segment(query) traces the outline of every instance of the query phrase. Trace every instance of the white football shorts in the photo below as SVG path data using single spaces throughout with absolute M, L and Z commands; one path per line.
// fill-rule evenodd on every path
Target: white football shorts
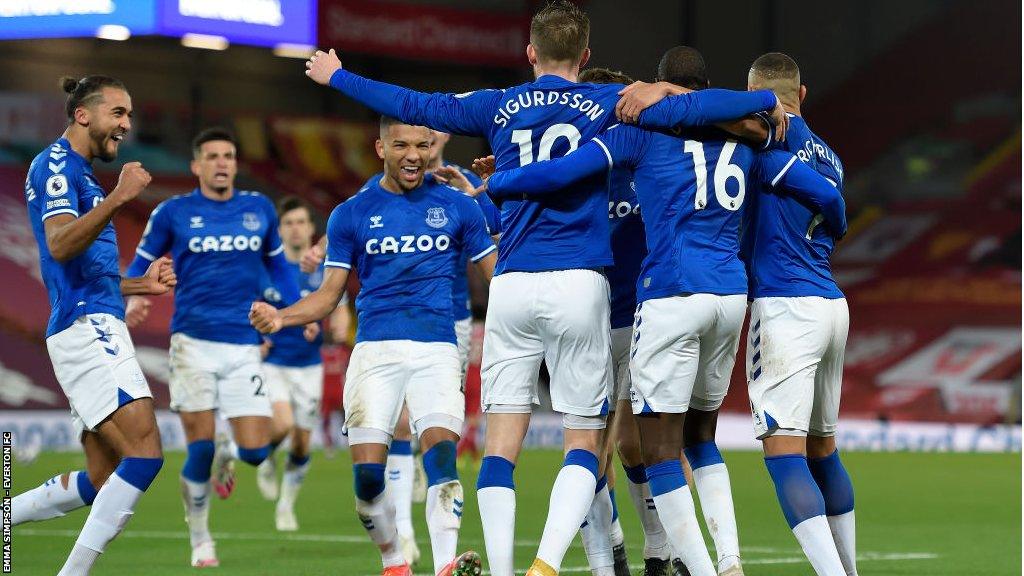
M 735 360 L 740 332 L 746 309 L 746 295 L 719 295 L 699 293 L 648 300 L 639 306 L 634 328 L 630 367 L 632 383 L 631 401 L 634 414 L 649 413 L 683 413 L 691 408 L 703 411 L 718 410 L 727 392 Z
M 263 370 L 271 403 L 287 402 L 291 405 L 294 421 L 297 427 L 307 431 L 316 429 L 320 422 L 320 403 L 322 398 L 324 369 L 322 364 L 297 367 L 263 363 Z
M 194 338 L 182 333 L 176 333 L 171 335 L 170 348 L 170 409 L 177 412 L 196 412 L 218 409 L 223 418 L 254 416 L 270 417 L 272 413 L 268 388 L 262 369 L 259 345 L 223 343 Z
M 751 305 L 746 363 L 750 401 L 757 437 L 763 438 L 774 434 L 828 436 L 836 434 L 845 350 L 849 328 L 849 312 L 846 299 L 829 299 L 818 297 L 767 297 L 755 299 Z
M 354 347 L 346 374 L 344 393 L 345 425 L 351 443 L 389 443 L 404 403 L 408 406 L 410 422 L 415 433 L 419 434 L 428 428 L 441 427 L 461 435 L 465 409 L 465 401 L 461 383 L 459 354 L 455 344 L 444 342 L 422 342 L 407 340 L 358 342 Z
M 609 315 L 609 286 L 603 274 L 592 270 L 574 269 L 543 272 L 509 272 L 494 277 L 490 285 L 490 294 L 486 320 L 482 364 L 482 402 L 485 412 L 500 410 L 501 405 L 524 407 L 540 403 L 537 388 L 541 362 L 545 360 L 551 379 L 551 397 L 553 409 L 564 414 L 583 417 L 596 417 L 606 413 L 612 386 L 612 370 Z
M 69 327 L 47 338 L 46 342 L 56 378 L 68 399 L 74 424 L 78 429 L 92 431 L 121 406 L 135 399 L 152 397 L 151 391 L 136 358 L 134 346 L 124 322 L 111 314 L 88 314 L 80 317 Z

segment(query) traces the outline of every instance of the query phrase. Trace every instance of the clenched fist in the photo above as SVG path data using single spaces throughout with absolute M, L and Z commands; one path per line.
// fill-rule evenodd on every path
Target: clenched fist
M 271 334 L 279 331 L 282 327 L 282 322 L 277 309 L 273 306 L 265 302 L 254 302 L 251 307 L 249 315 L 250 322 L 261 334 Z
M 148 185 L 152 179 L 151 175 L 142 166 L 141 162 L 130 162 L 123 165 L 117 185 L 110 195 L 120 201 L 126 203 L 136 198 Z

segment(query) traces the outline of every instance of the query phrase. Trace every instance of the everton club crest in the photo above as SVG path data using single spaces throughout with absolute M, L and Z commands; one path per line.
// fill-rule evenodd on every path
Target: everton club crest
M 426 224 L 434 228 L 442 228 L 449 222 L 443 208 L 439 207 L 434 207 L 427 210 Z

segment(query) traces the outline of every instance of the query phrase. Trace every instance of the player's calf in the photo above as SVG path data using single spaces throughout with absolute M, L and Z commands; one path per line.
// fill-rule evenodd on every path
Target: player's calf
M 385 464 L 376 462 L 358 462 L 353 465 L 354 481 L 356 500 L 356 511 L 364 528 L 381 553 L 383 566 L 387 568 L 407 565 L 398 544 L 398 535 L 394 520 L 395 510 L 393 502 L 385 491 Z
M 435 573 L 439 573 L 455 556 L 465 501 L 462 486 L 459 480 L 456 465 L 457 454 L 456 445 L 457 436 L 444 429 L 447 438 L 430 446 L 423 455 L 423 462 L 427 480 L 426 518 L 431 541 Z M 424 432 L 424 438 L 431 432 L 440 430 L 435 428 Z
M 807 436 L 808 467 L 823 496 L 826 516 L 841 560 L 848 576 L 856 576 L 856 535 L 854 509 L 854 492 L 851 480 L 841 460 L 833 437 Z
M 786 520 L 818 576 L 845 576 L 846 572 L 840 558 L 827 521 L 824 500 L 808 466 L 807 458 L 802 453 L 804 438 L 791 436 L 770 436 L 765 439 L 765 464 L 775 486 L 777 496 Z

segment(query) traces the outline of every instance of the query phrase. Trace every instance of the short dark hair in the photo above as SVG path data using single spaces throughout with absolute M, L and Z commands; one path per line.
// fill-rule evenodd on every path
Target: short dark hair
M 309 203 L 299 197 L 290 195 L 282 198 L 277 202 L 277 213 L 279 218 L 291 211 L 297 209 L 305 209 L 311 221 L 313 218 L 313 210 Z
M 704 59 L 699 50 L 686 46 L 677 46 L 668 50 L 660 60 L 657 70 L 657 79 L 694 90 L 706 89 L 709 85 L 708 75 Z
M 67 95 L 65 110 L 69 124 L 73 119 L 75 111 L 80 106 L 89 107 L 102 99 L 102 89 L 109 87 L 127 91 L 123 82 L 113 77 L 101 75 L 92 75 L 77 79 L 65 76 L 60 79 L 60 86 Z
M 773 80 L 794 81 L 798 86 L 800 75 L 800 71 L 798 66 L 794 59 L 784 53 L 776 52 L 771 52 L 758 57 L 751 66 L 751 71 L 757 74 L 761 78 L 768 80 Z
M 211 127 L 203 130 L 196 135 L 192 141 L 191 146 L 193 155 L 198 155 L 203 144 L 213 141 L 226 141 L 238 147 L 237 142 L 232 132 L 225 128 L 221 127 Z
M 596 67 L 592 67 L 584 70 L 579 74 L 578 81 L 585 83 L 608 84 L 624 84 L 628 85 L 633 83 L 633 79 L 621 71 L 613 71 L 607 68 Z
M 552 0 L 532 17 L 530 28 L 530 41 L 537 53 L 538 59 L 555 62 L 579 60 L 589 44 L 590 21 L 588 17 L 578 6 L 567 0 Z

